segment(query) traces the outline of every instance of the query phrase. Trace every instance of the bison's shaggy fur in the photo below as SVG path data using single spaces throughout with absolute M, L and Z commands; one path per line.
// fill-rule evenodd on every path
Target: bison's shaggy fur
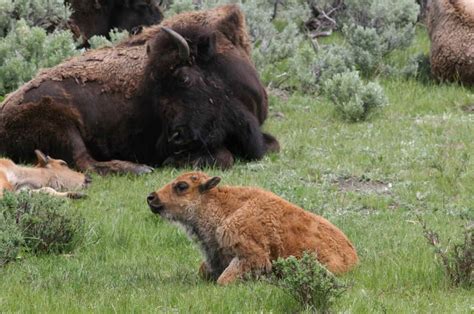
M 440 80 L 458 80 L 469 85 L 474 85 L 474 2 L 470 0 L 433 0 L 430 5 L 427 19 L 431 44 L 431 52 L 430 61 L 433 74 Z
M 267 94 L 250 59 L 250 48 L 242 13 L 237 6 L 229 5 L 212 10 L 181 14 L 164 21 L 162 25 L 181 33 L 190 49 L 187 60 L 182 60 L 174 38 L 160 26 L 154 26 L 112 48 L 105 48 L 88 52 L 70 59 L 55 67 L 43 71 L 32 80 L 7 97 L 0 107 L 0 152 L 16 160 L 28 160 L 29 152 L 37 148 L 73 163 L 79 169 L 96 171 L 100 173 L 117 172 L 141 173 L 150 171 L 149 167 L 131 162 L 136 162 L 159 166 L 165 164 L 177 165 L 190 164 L 198 166 L 215 164 L 224 168 L 231 166 L 235 156 L 246 159 L 260 158 L 267 150 L 278 150 L 278 143 L 271 135 L 262 133 L 260 127 L 266 117 L 268 109 Z
M 197 237 L 206 259 L 201 266 L 200 271 L 205 278 L 214 279 L 220 284 L 227 284 L 249 273 L 259 273 L 271 271 L 272 261 L 280 257 L 296 256 L 301 257 L 304 251 L 315 251 L 318 260 L 334 273 L 339 274 L 350 270 L 358 261 L 355 248 L 344 234 L 326 219 L 304 210 L 272 193 L 258 188 L 225 186 L 216 187 L 220 181 L 220 177 L 211 177 L 201 172 L 191 172 L 180 176 L 157 191 L 150 194 L 147 200 L 152 211 L 171 221 L 179 222 L 193 236 Z
M 87 47 L 87 40 L 94 35 L 108 36 L 110 30 L 115 28 L 121 30 L 126 30 L 130 32 L 134 32 L 142 27 L 157 24 L 163 19 L 163 15 L 157 1 L 153 0 L 66 0 L 65 2 L 70 4 L 73 11 L 70 21 L 70 27 L 76 37 L 81 37 L 83 42 Z

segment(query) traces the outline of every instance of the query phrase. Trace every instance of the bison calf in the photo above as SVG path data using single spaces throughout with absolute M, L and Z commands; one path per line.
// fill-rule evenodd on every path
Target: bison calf
M 354 247 L 345 235 L 336 227 L 324 218 L 304 210 L 270 192 L 258 188 L 250 187 L 217 186 L 221 179 L 217 177 L 211 177 L 201 172 L 190 172 L 180 176 L 157 191 L 150 194 L 147 199 L 152 212 L 184 226 L 188 233 L 198 239 L 205 257 L 200 269 L 201 275 L 205 278 L 214 280 L 223 285 L 230 283 L 248 273 L 258 274 L 269 272 L 272 266 L 272 261 L 280 257 L 294 256 L 299 257 L 307 250 L 316 252 L 317 259 L 332 272 L 338 274 L 348 271 L 359 261 Z
M 40 151 L 36 149 L 35 153 L 37 157 L 37 163 L 36 167 L 25 167 L 17 165 L 9 159 L 0 158 L 0 199 L 3 195 L 4 190 L 15 191 L 26 189 L 36 192 L 41 192 L 56 196 L 75 198 L 83 197 L 81 193 L 75 192 L 69 192 L 69 190 L 77 190 L 86 186 L 90 181 L 88 177 L 83 174 L 70 169 L 63 160 L 53 159 L 45 155 Z

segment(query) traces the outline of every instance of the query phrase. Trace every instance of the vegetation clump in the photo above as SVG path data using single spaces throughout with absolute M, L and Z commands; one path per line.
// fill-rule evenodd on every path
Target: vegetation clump
M 347 72 L 345 73 L 337 74 L 331 79 L 326 82 L 324 87 L 325 93 L 334 105 L 336 114 L 337 114 L 344 120 L 351 122 L 358 122 L 366 119 L 366 118 L 373 109 L 386 105 L 388 101 L 384 93 L 382 88 L 378 83 L 372 82 L 365 84 L 361 79 L 358 72 Z
M 84 229 L 84 224 L 83 220 L 79 215 L 70 213 L 67 208 L 65 200 L 57 198 L 41 193 L 30 194 L 26 191 L 18 194 L 7 192 L 0 201 L 0 264 L 4 264 L 15 259 L 22 250 L 33 254 L 50 253 L 59 253 L 70 252 L 76 247 L 80 240 Z
M 334 303 L 346 290 L 346 286 L 339 280 L 318 261 L 313 253 L 309 252 L 304 252 L 303 256 L 299 259 L 293 256 L 284 259 L 280 258 L 272 263 L 273 273 L 270 279 L 271 283 L 281 288 L 286 292 L 294 297 L 299 303 L 299 304 L 307 309 L 327 314 Z
M 51 32 L 56 29 L 64 29 L 71 13 L 69 5 L 65 4 L 63 0 L 0 0 L 0 37 L 6 36 L 9 32 L 15 28 L 15 22 L 22 19 L 31 27 L 36 26 L 47 30 Z
M 30 27 L 24 19 L 16 22 L 12 31 L 5 37 L 0 39 L 0 94 L 4 94 L 14 90 L 24 83 L 31 79 L 41 68 L 45 68 L 53 66 L 59 63 L 67 57 L 71 56 L 77 53 L 72 33 L 68 31 L 58 31 L 48 34 L 43 28 L 37 27 Z
M 464 226 L 463 231 L 463 242 L 448 246 L 442 246 L 438 233 L 430 229 L 422 218 L 418 217 L 419 220 L 423 229 L 423 233 L 428 242 L 428 244 L 432 246 L 436 255 L 440 260 L 446 275 L 452 285 L 470 288 L 474 288 L 474 220 Z

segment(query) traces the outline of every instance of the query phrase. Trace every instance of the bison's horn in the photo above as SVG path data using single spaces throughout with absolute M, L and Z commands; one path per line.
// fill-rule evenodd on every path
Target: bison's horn
M 179 48 L 179 55 L 181 60 L 186 61 L 189 59 L 190 55 L 190 49 L 188 44 L 184 37 L 180 35 L 180 34 L 169 28 L 163 26 L 162 28 L 167 34 L 171 36 L 171 37 Z

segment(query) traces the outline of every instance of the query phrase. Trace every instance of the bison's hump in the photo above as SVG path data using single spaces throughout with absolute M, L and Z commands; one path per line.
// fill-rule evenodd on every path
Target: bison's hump
M 246 26 L 244 15 L 239 6 L 235 4 L 230 4 L 216 7 L 210 10 L 205 10 L 186 12 L 174 16 L 164 20 L 161 24 L 144 28 L 141 33 L 121 43 L 122 46 L 138 45 L 142 45 L 155 36 L 159 31 L 162 25 L 170 28 L 194 25 L 197 27 L 208 27 L 220 32 L 235 46 L 244 50 L 248 57 L 251 55 L 251 45 Z
M 117 93 L 122 94 L 126 98 L 130 98 L 137 92 L 139 84 L 144 72 L 146 57 L 146 50 L 145 46 L 126 47 L 115 47 L 88 51 L 81 55 L 73 57 L 54 67 L 40 71 L 37 76 L 14 92 L 9 94 L 1 106 L 2 108 L 7 105 L 17 105 L 22 103 L 24 95 L 30 90 L 38 87 L 47 80 L 60 81 L 67 79 L 74 79 L 77 84 L 82 86 L 90 82 L 96 82 L 102 85 L 102 93 Z

